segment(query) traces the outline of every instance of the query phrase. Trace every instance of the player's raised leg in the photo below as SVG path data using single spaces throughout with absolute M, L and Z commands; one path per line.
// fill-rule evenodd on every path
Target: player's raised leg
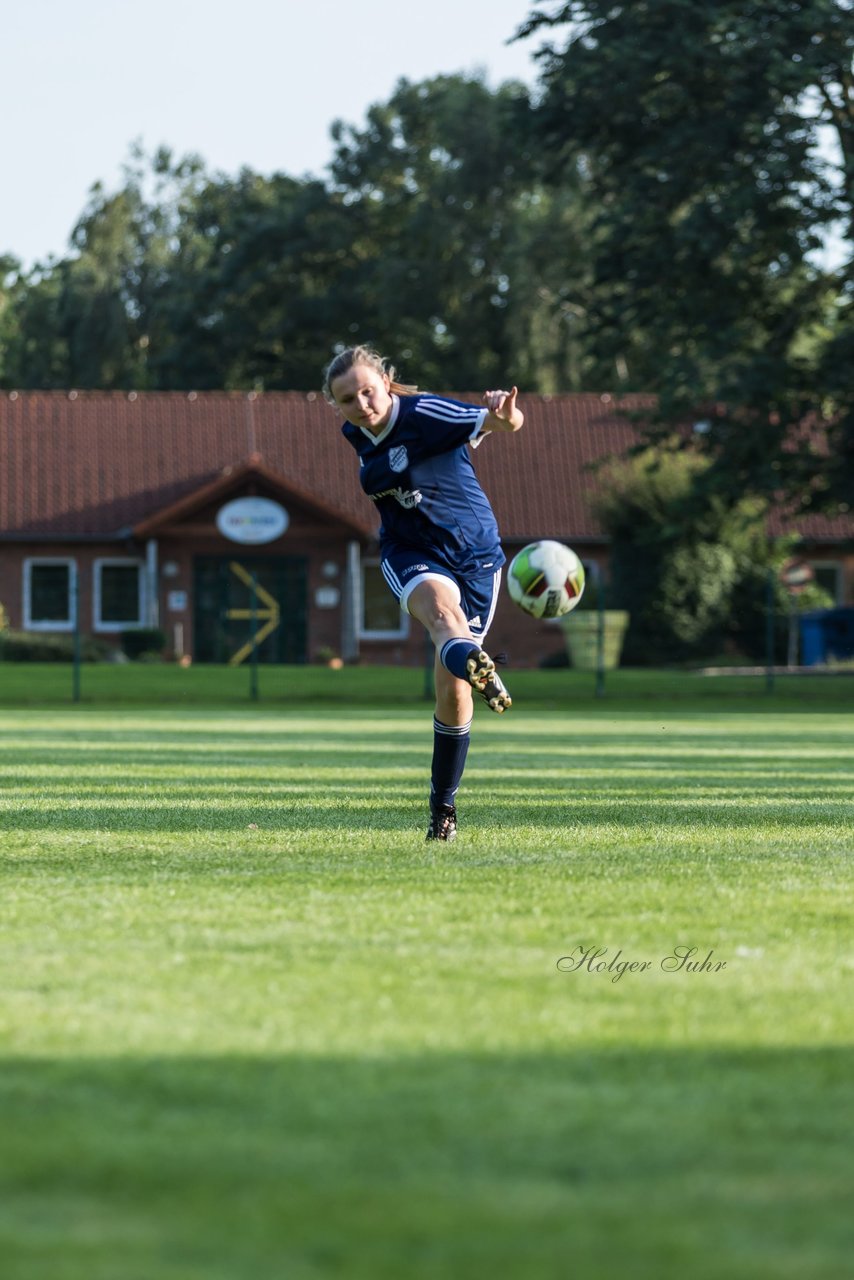
M 422 622 L 431 636 L 442 668 L 459 681 L 464 681 L 481 696 L 490 708 L 500 714 L 512 705 L 512 700 L 496 670 L 494 661 L 472 635 L 467 618 L 461 606 L 459 589 L 453 579 L 433 576 L 418 582 L 405 601 L 408 612 Z M 439 695 L 439 684 L 437 679 L 437 699 Z

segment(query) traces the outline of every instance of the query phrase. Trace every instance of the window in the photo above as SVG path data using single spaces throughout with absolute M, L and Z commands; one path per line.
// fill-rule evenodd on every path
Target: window
M 24 566 L 24 629 L 32 630 L 72 631 L 74 623 L 72 592 L 76 577 L 76 565 L 73 559 L 57 559 L 37 558 L 26 560 Z
M 814 561 L 810 563 L 814 572 L 816 585 L 827 591 L 832 597 L 834 604 L 841 604 L 843 596 L 843 576 L 841 563 L 826 561 Z
M 384 579 L 378 561 L 362 561 L 362 600 L 361 637 L 369 639 L 404 639 L 409 633 L 409 616 L 402 612 L 397 600 Z
M 94 623 L 96 630 L 111 630 L 128 628 L 143 625 L 144 597 L 144 578 L 142 561 L 117 560 L 99 560 L 95 562 Z

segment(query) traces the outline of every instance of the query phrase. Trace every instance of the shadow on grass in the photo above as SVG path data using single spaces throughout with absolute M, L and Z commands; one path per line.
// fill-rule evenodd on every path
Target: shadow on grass
M 325 1057 L 8 1060 L 0 1064 L 3 1157 L 0 1168 L 0 1232 L 6 1280 L 226 1280 L 339 1276 L 362 1280 L 433 1280 L 494 1275 L 506 1280 L 563 1280 L 568 1275 L 646 1280 L 783 1280 L 800 1276 L 829 1280 L 848 1274 L 854 1235 L 850 1206 L 852 1155 L 844 1124 L 850 1117 L 854 1050 L 782 1048 L 757 1051 L 647 1050 L 584 1051 L 561 1056 L 424 1054 L 367 1060 Z
M 223 832 L 244 836 L 253 823 L 270 835 L 291 833 L 392 832 L 404 836 L 411 832 L 415 805 L 419 825 L 426 805 L 426 781 L 420 780 L 377 785 L 323 788 L 316 785 L 278 787 L 219 786 L 219 804 L 200 787 L 171 787 L 168 801 L 141 799 L 140 792 L 111 787 L 108 795 L 96 790 L 36 800 L 22 799 L 3 815 L 6 832 L 90 832 L 150 836 L 153 831 L 180 835 Z M 841 831 L 850 827 L 851 799 L 849 786 L 822 789 L 821 794 L 731 795 L 725 790 L 698 797 L 694 787 L 665 788 L 655 796 L 635 788 L 607 787 L 597 796 L 566 795 L 566 788 L 511 786 L 504 783 L 498 796 L 486 798 L 472 784 L 459 799 L 465 814 L 466 836 L 476 840 L 479 827 L 486 833 L 525 826 L 547 829 L 609 826 L 620 828 L 625 841 L 644 841 L 651 832 L 721 831 L 726 828 L 744 831 L 772 823 L 779 829 L 817 822 L 837 824 Z

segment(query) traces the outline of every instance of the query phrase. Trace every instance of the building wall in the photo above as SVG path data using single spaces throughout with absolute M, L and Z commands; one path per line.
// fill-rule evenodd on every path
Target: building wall
M 797 558 L 806 560 L 814 569 L 819 583 L 833 590 L 835 585 L 837 606 L 854 606 L 854 551 L 843 547 L 831 547 L 825 544 L 811 544 L 807 543 L 797 550 Z
M 172 536 L 158 539 L 158 594 L 160 625 L 166 633 L 169 651 L 175 652 L 183 638 L 183 653 L 192 656 L 196 619 L 193 587 L 195 558 L 201 556 L 223 557 L 236 561 L 274 559 L 284 556 L 305 558 L 307 565 L 306 638 L 304 661 L 315 661 L 326 649 L 340 654 L 344 627 L 344 610 L 346 606 L 346 539 L 315 529 L 289 535 L 265 546 L 241 547 L 215 535 L 187 538 Z M 337 592 L 337 602 L 329 608 L 316 603 L 319 590 Z M 186 598 L 186 605 L 181 609 L 170 608 L 170 593 L 181 592 Z M 247 636 L 251 624 L 246 622 Z
M 345 640 L 345 611 L 348 606 L 347 564 L 349 539 L 317 527 L 291 531 L 268 546 L 242 548 L 215 534 L 172 534 L 156 538 L 156 623 L 166 634 L 168 656 L 193 656 L 195 623 L 193 589 L 196 556 L 263 559 L 284 556 L 304 556 L 307 561 L 307 623 L 304 661 L 313 662 L 343 651 Z M 23 581 L 27 559 L 72 559 L 77 569 L 82 632 L 119 646 L 122 627 L 94 629 L 94 579 L 98 559 L 125 559 L 138 561 L 147 580 L 149 549 L 147 541 L 6 544 L 0 548 L 0 600 L 12 629 L 24 629 Z M 564 651 L 563 632 L 559 624 L 534 620 L 516 607 L 509 598 L 504 579 L 489 638 L 490 651 L 508 653 L 508 660 L 516 667 L 535 667 Z M 412 618 L 404 620 L 407 635 L 392 639 L 358 639 L 358 660 L 368 664 L 423 666 L 429 652 L 423 628 Z M 328 608 L 317 602 L 331 589 L 338 594 L 336 603 Z M 150 609 L 142 621 L 147 624 L 152 616 Z
M 347 599 L 346 582 L 347 540 L 318 530 L 265 547 L 241 548 L 217 536 L 186 538 L 172 536 L 156 540 L 156 613 L 146 607 L 141 619 L 142 625 L 158 625 L 166 634 L 168 656 L 192 655 L 195 620 L 193 590 L 195 556 L 215 556 L 239 561 L 249 553 L 253 560 L 286 556 L 306 557 L 307 565 L 306 633 L 303 661 L 314 661 L 327 650 L 340 654 L 344 632 L 344 611 Z M 95 626 L 95 565 L 102 558 L 138 561 L 147 587 L 145 603 L 150 606 L 147 542 L 96 543 L 15 543 L 0 547 L 0 602 L 12 630 L 27 630 L 25 611 L 25 568 L 28 560 L 70 560 L 76 568 L 81 630 L 118 647 L 124 625 L 108 628 Z M 71 634 L 71 623 L 32 626 L 28 629 L 48 634 Z M 324 607 L 320 601 L 333 590 L 338 597 L 332 607 Z M 245 623 L 247 640 L 252 622 Z
M 100 560 L 132 560 L 144 562 L 144 550 L 130 543 L 113 541 L 100 543 L 48 543 L 40 542 L 7 544 L 0 548 L 0 602 L 4 607 L 10 629 L 28 630 L 25 595 L 26 566 L 28 562 L 69 561 L 76 567 L 79 610 L 82 634 L 98 636 L 106 640 L 117 639 L 118 630 L 95 629 L 95 565 Z M 71 634 L 72 624 L 58 624 L 35 626 L 31 630 L 52 634 Z
M 157 599 L 159 622 L 167 637 L 167 651 L 172 657 L 183 653 L 192 657 L 194 629 L 193 562 L 197 554 L 239 558 L 245 550 L 254 557 L 305 556 L 307 563 L 306 639 L 303 661 L 314 662 L 345 651 L 347 629 L 349 536 L 305 521 L 268 547 L 241 548 L 215 533 L 177 532 L 157 538 Z M 147 565 L 147 543 L 130 541 L 90 543 L 0 543 L 0 602 L 12 629 L 24 629 L 23 569 L 27 559 L 70 559 L 77 565 L 82 631 L 118 645 L 121 628 L 94 630 L 94 573 L 97 560 L 131 559 Z M 504 581 L 488 641 L 490 652 L 506 652 L 511 668 L 535 668 L 565 653 L 564 631 L 559 623 L 538 621 L 527 616 L 510 601 Z M 404 637 L 388 639 L 360 638 L 357 643 L 358 662 L 422 667 L 431 657 L 422 626 L 408 618 Z M 854 551 L 825 545 L 805 545 L 798 554 L 816 567 L 823 567 L 838 585 L 838 605 L 854 606 Z M 606 549 L 600 546 L 577 549 L 586 563 L 606 564 Z M 328 608 L 318 602 L 332 588 L 338 599 Z M 184 593 L 186 600 L 170 608 L 170 593 Z M 595 606 L 595 588 L 588 573 L 588 601 Z M 508 561 L 519 547 L 507 544 Z M 69 628 L 51 628 L 55 632 L 68 634 Z

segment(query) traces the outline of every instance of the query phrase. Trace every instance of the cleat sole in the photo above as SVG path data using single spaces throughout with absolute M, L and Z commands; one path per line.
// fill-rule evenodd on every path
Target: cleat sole
M 494 660 L 483 650 L 473 655 L 467 660 L 468 679 L 471 686 L 484 700 L 493 712 L 500 714 L 510 708 L 513 701 L 496 672 Z

